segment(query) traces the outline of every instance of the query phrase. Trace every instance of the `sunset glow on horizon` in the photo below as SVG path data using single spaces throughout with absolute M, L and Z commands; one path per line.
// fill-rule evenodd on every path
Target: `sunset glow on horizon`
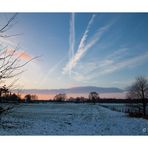
M 110 98 L 121 99 L 125 99 L 126 97 L 126 93 L 101 93 L 98 95 L 102 98 Z M 42 94 L 36 93 L 32 95 L 36 95 L 37 96 L 37 100 L 53 100 L 56 94 Z M 89 93 L 81 94 L 83 93 L 79 93 L 75 94 L 77 93 L 73 94 L 75 93 L 71 94 L 73 93 L 70 93 L 66 94 L 67 98 L 71 98 L 70 97 L 74 98 L 81 97 L 88 98 Z M 27 93 L 22 93 L 20 94 L 22 99 L 24 99 L 25 95 L 27 95 Z

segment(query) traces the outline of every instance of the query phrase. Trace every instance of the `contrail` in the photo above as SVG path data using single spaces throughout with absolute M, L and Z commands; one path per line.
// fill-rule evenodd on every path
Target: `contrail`
M 96 15 L 94 14 L 93 14 L 90 20 L 84 33 L 80 41 L 80 43 L 78 49 L 84 48 L 85 42 L 87 38 L 90 28 L 93 22 Z
M 71 60 L 72 59 L 74 55 L 74 51 L 75 39 L 75 14 L 73 13 L 71 14 L 70 23 L 70 31 L 69 44 L 70 48 L 69 46 L 69 60 Z M 71 78 L 71 70 L 69 70 L 69 75 Z
M 70 71 L 76 66 L 77 62 L 81 59 L 88 49 L 89 49 L 95 45 L 97 41 L 99 41 L 103 33 L 107 30 L 108 26 L 108 25 L 106 26 L 101 28 L 97 31 L 88 44 L 85 45 L 84 43 L 84 47 L 78 48 L 78 49 L 75 55 L 74 56 L 69 62 L 64 69 L 65 72 L 67 72 L 67 70 Z
M 92 15 L 92 16 L 83 35 L 81 39 L 76 53 L 75 54 L 66 65 L 63 69 L 63 73 L 67 73 L 69 71 L 71 72 L 73 68 L 77 65 L 78 61 L 82 58 L 87 51 L 88 50 L 94 46 L 101 38 L 104 33 L 109 29 L 107 28 L 111 28 L 109 27 L 115 22 L 113 21 L 106 25 L 98 29 L 95 34 L 94 34 L 90 40 L 87 44 L 85 43 L 87 39 L 89 31 L 90 31 L 90 29 L 95 17 L 95 15 Z
M 71 71 L 74 65 L 72 63 L 74 62 L 71 62 L 76 60 L 77 62 L 77 58 L 76 58 L 79 53 L 80 49 L 83 49 L 85 45 L 85 42 L 87 38 L 90 28 L 93 22 L 96 15 L 94 14 L 93 14 L 89 22 L 83 35 L 80 41 L 77 51 L 76 55 L 75 54 L 75 57 L 73 53 L 71 58 L 71 53 L 69 57 L 70 57 L 69 62 L 64 68 L 64 72 L 70 71 L 68 72 L 71 73 Z M 71 37 L 74 36 L 74 15 L 71 19 L 70 24 L 70 46 L 71 44 L 70 49 L 70 51 L 73 51 L 74 44 L 71 43 L 74 43 L 74 38 Z
M 46 81 L 50 74 L 54 72 L 59 66 L 66 58 L 67 57 L 64 57 L 54 65 L 53 64 L 53 68 L 52 66 L 51 69 L 47 71 L 46 76 L 44 78 L 43 77 L 41 81 L 44 81 L 42 82 Z

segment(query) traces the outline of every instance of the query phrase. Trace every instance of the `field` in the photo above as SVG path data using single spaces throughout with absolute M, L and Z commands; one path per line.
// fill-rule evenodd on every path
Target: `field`
M 65 103 L 61 103 L 32 104 L 27 104 L 27 103 L 19 106 L 13 110 L 13 111 L 2 118 L 2 124 L 0 127 L 0 135 L 148 135 L 148 121 L 144 119 L 140 118 L 131 118 L 127 116 L 127 114 L 110 110 L 110 109 L 102 107 L 98 104 L 92 105 L 94 104 L 89 104 L 85 103 L 83 104 Z

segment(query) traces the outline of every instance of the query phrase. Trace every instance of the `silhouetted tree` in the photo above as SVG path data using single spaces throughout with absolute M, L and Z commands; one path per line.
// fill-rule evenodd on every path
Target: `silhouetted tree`
M 8 100 L 11 102 L 19 103 L 21 100 L 20 96 L 16 95 L 18 94 L 12 93 L 14 94 L 9 95 Z
M 20 97 L 14 93 L 11 93 L 10 89 L 5 86 L 7 85 L 5 85 L 1 88 L 0 89 L 0 102 L 8 102 L 6 103 L 10 102 L 14 103 L 15 102 L 19 102 L 20 101 Z
M 4 97 L 8 96 L 10 92 L 8 88 L 7 89 L 6 85 L 5 85 L 1 87 L 0 90 L 0 97 Z
M 66 98 L 66 94 L 57 94 L 54 98 L 54 100 L 58 102 L 62 102 L 66 100 L 67 96 Z
M 12 94 L 8 88 L 5 86 L 7 85 L 3 86 L 1 89 L 0 87 L 1 93 L 0 101 L 2 102 L 6 102 L 8 104 L 5 105 L 4 103 L 3 106 L 0 106 L 0 125 L 2 122 L 2 117 L 7 114 L 11 111 L 12 111 L 12 109 L 16 107 L 18 104 L 20 100 L 20 98 L 15 94 L 14 93 Z M 10 103 L 11 101 L 11 105 Z
M 38 58 L 36 57 L 35 57 L 31 59 L 26 62 L 21 61 L 21 56 L 23 56 L 23 53 L 22 55 L 18 55 L 16 50 L 14 49 L 8 48 L 8 45 L 6 45 L 1 42 L 0 45 L 1 48 L 0 53 L 0 84 L 4 83 L 6 79 L 7 80 L 13 78 L 24 72 L 24 70 L 22 68 L 27 64 L 34 59 Z M 15 23 L 15 18 L 16 20 L 17 13 L 13 14 L 5 23 L 1 24 L 0 25 L 0 39 L 4 39 L 15 36 L 20 35 L 18 34 L 8 34 L 8 30 L 10 30 Z M 2 95 L 4 95 L 6 99 L 6 96 L 8 96 L 10 97 L 11 95 L 8 88 L 4 85 L 2 88 L 0 85 L 0 99 L 2 99 Z M 12 105 L 8 107 L 4 106 L 6 107 L 1 106 L 0 109 L 3 114 L 8 112 L 10 109 L 14 108 L 14 104 L 12 107 Z M 0 114 L 0 118 L 1 116 L 2 114 Z
M 76 103 L 79 103 L 80 101 L 80 97 L 76 97 L 75 100 Z
M 32 100 L 31 94 L 27 94 L 28 95 L 25 95 L 24 99 L 26 100 L 24 101 L 28 103 L 31 102 L 31 98 Z
M 0 53 L 0 83 L 6 82 L 5 81 L 5 80 L 16 77 L 18 75 L 24 72 L 22 68 L 23 67 L 27 64 L 34 59 L 38 58 L 36 57 L 35 57 L 31 59 L 26 62 L 23 63 L 21 60 L 21 56 L 23 56 L 23 53 L 22 55 L 18 55 L 16 50 L 14 49 L 8 48 L 8 46 L 4 44 L 4 45 L 2 44 L 3 42 L 0 43 L 1 48 Z M 0 25 L 0 38 L 4 38 L 4 39 L 15 36 L 20 35 L 18 34 L 11 34 L 11 35 L 6 31 L 10 30 L 15 23 L 15 18 L 16 20 L 17 13 L 13 14 L 5 23 L 1 24 Z M 8 93 L 8 86 L 6 89 L 4 85 L 3 87 L 0 88 L 0 98 L 3 92 Z M 12 85 L 16 82 L 14 82 L 10 84 L 10 87 L 12 87 Z
M 139 107 L 139 109 L 142 102 L 142 105 L 143 115 L 146 115 L 146 110 L 147 100 L 146 100 L 148 97 L 148 81 L 145 77 L 141 76 L 140 76 L 136 78 L 136 80 L 129 89 L 128 94 L 127 94 L 129 98 L 134 99 L 138 99 L 139 101 L 138 100 L 137 104 Z
M 73 102 L 75 101 L 75 98 L 71 97 L 68 99 L 68 101 Z
M 89 100 L 93 102 L 95 104 L 99 98 L 99 94 L 96 92 L 90 92 L 89 95 Z

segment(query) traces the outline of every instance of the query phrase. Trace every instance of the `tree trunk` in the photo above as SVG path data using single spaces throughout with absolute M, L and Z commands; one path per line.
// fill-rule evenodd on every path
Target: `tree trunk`
M 146 101 L 147 100 L 143 99 L 143 111 L 144 117 L 146 114 Z
M 146 114 L 146 102 L 145 98 L 144 89 L 142 87 L 142 97 L 143 109 L 143 113 L 145 117 Z

